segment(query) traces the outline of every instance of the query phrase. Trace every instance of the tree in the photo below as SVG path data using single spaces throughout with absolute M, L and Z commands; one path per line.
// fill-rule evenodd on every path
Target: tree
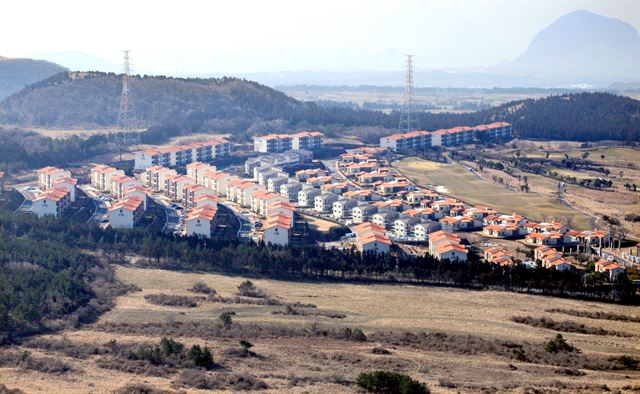
M 604 154 L 603 154 L 600 155 L 601 160 L 603 160 L 604 162 L 605 156 Z
M 556 337 L 550 340 L 546 343 L 544 347 L 545 351 L 552 353 L 563 352 L 571 352 L 575 350 L 575 348 L 567 343 L 561 334 L 557 334 Z
M 582 159 L 586 160 L 589 156 L 590 155 L 588 151 L 587 152 L 583 152 L 581 156 L 582 158 Z
M 250 353 L 250 349 L 254 346 L 251 342 L 248 341 L 243 339 L 244 340 L 240 340 L 239 343 L 244 353 L 246 354 Z
M 223 324 L 224 327 L 229 327 L 233 323 L 232 314 L 231 312 L 224 312 L 219 315 L 219 318 Z
M 214 362 L 212 354 L 209 348 L 205 345 L 203 348 L 198 345 L 193 345 L 187 354 L 188 359 L 192 361 L 197 366 L 202 367 L 208 369 L 214 366 Z
M 370 392 L 377 393 L 419 394 L 428 394 L 430 391 L 427 385 L 416 380 L 407 375 L 394 372 L 384 371 L 376 371 L 369 373 L 360 373 L 356 381 L 359 386 Z

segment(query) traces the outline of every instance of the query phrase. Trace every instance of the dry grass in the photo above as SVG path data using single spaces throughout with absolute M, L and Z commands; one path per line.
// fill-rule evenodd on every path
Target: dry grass
M 320 232 L 329 233 L 332 228 L 336 228 L 340 227 L 339 225 L 330 221 L 311 216 L 306 215 L 302 218 L 309 224 L 310 228 L 314 229 Z
M 255 357 L 237 357 L 238 341 L 237 334 L 217 336 L 213 330 L 202 337 L 175 337 L 183 343 L 206 343 L 213 351 L 215 362 L 222 365 L 223 370 L 206 372 L 207 382 L 232 389 L 238 377 L 248 376 L 246 385 L 265 383 L 271 392 L 301 392 L 318 393 L 355 391 L 354 379 L 359 372 L 380 369 L 402 372 L 428 383 L 434 392 L 449 392 L 439 384 L 440 379 L 464 392 L 485 390 L 522 392 L 525 387 L 554 388 L 559 384 L 568 392 L 585 385 L 587 392 L 599 392 L 606 383 L 612 388 L 635 384 L 640 378 L 639 372 L 586 371 L 586 375 L 557 372 L 559 367 L 518 361 L 493 351 L 490 344 L 496 341 L 537 344 L 547 341 L 555 333 L 546 329 L 521 325 L 510 320 L 513 315 L 529 315 L 536 318 L 554 316 L 543 311 L 551 306 L 564 309 L 632 315 L 636 312 L 630 307 L 491 291 L 475 292 L 463 290 L 408 286 L 289 282 L 263 279 L 251 279 L 256 286 L 285 303 L 314 303 L 313 311 L 345 314 L 344 319 L 334 319 L 313 313 L 287 314 L 271 313 L 284 310 L 282 306 L 266 305 L 203 303 L 194 308 L 168 307 L 148 304 L 144 299 L 145 294 L 194 295 L 187 290 L 198 280 L 219 292 L 220 297 L 231 298 L 244 278 L 210 274 L 176 272 L 130 267 L 117 267 L 117 278 L 139 287 L 143 290 L 118 298 L 116 308 L 103 316 L 98 325 L 156 322 L 155 327 L 167 327 L 168 332 L 193 332 L 191 322 L 219 324 L 218 315 L 224 311 L 234 311 L 233 324 L 284 327 L 290 330 L 309 330 L 314 322 L 318 327 L 339 332 L 346 327 L 360 328 L 371 338 L 366 342 L 349 341 L 330 336 L 272 336 L 263 334 L 245 338 L 254 344 Z M 35 355 L 59 358 L 76 371 L 59 376 L 11 368 L 0 368 L 0 380 L 9 387 L 22 389 L 28 392 L 108 392 L 129 385 L 142 384 L 160 390 L 182 389 L 191 392 L 202 392 L 192 388 L 175 386 L 181 382 L 180 373 L 159 377 L 141 377 L 125 372 L 99 368 L 94 361 L 102 356 L 79 358 L 61 345 L 46 348 L 29 348 Z M 111 338 L 122 344 L 158 343 L 157 328 L 147 330 L 103 332 L 89 327 L 50 337 L 93 346 L 104 346 Z M 640 347 L 635 339 L 568 333 L 564 336 L 586 356 L 613 355 L 640 356 Z M 456 336 L 470 336 L 465 345 L 430 345 L 433 336 L 404 336 L 405 332 L 447 332 L 449 342 Z M 600 325 L 608 330 L 632 333 L 640 331 L 640 322 L 601 321 Z M 594 324 L 592 319 L 572 315 L 571 320 L 583 324 Z M 484 344 L 486 351 L 474 351 L 475 344 Z M 392 353 L 372 352 L 375 347 L 382 347 Z M 373 334 L 391 330 L 394 334 Z M 179 326 L 173 321 L 186 323 Z

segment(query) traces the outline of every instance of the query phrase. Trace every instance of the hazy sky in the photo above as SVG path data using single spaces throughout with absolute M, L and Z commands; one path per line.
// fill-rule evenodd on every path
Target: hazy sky
M 640 0 L 574 1 L 570 0 L 524 1 L 376 1 L 336 0 L 306 1 L 302 0 L 162 1 L 109 0 L 103 1 L 43 0 L 6 0 L 0 7 L 0 56 L 23 57 L 37 53 L 82 52 L 116 64 L 121 63 L 122 49 L 131 49 L 135 72 L 175 74 L 220 73 L 295 70 L 396 70 L 403 68 L 402 54 L 415 54 L 416 68 L 484 67 L 515 58 L 524 51 L 535 34 L 564 14 L 581 9 L 620 19 L 640 30 Z

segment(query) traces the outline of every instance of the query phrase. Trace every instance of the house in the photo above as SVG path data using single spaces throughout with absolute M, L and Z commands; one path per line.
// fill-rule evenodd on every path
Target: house
M 54 167 L 48 166 L 50 167 L 45 167 L 37 171 L 38 181 L 38 186 L 41 190 L 45 190 L 50 189 L 54 187 L 54 181 L 59 178 L 71 178 L 71 172 L 69 171 Z
M 419 223 L 420 219 L 416 217 L 406 217 L 400 218 L 395 220 L 393 225 L 394 233 L 395 237 L 401 238 L 405 238 L 411 235 L 413 226 Z
M 356 235 L 357 241 L 357 247 L 360 252 L 388 253 L 392 244 L 391 240 L 387 237 L 385 228 L 369 222 L 366 222 L 361 224 L 354 226 L 353 230 Z
M 538 260 L 542 260 L 545 256 L 557 254 L 557 255 L 562 256 L 562 253 L 555 249 L 555 248 L 548 246 L 540 246 L 534 249 L 534 259 Z
M 269 179 L 281 176 L 285 176 L 287 175 L 278 170 L 274 169 L 271 166 L 266 168 L 262 168 L 256 169 L 257 179 L 255 176 L 253 180 L 257 180 L 260 185 L 264 185 L 266 187 Z
M 372 204 L 378 208 L 378 211 L 387 211 L 402 212 L 406 208 L 405 204 L 402 200 L 396 199 L 390 199 L 388 200 L 378 201 Z
M 314 198 L 314 211 L 321 213 L 328 212 L 332 211 L 333 207 L 333 203 L 338 200 L 338 196 L 332 193 L 325 194 L 320 194 Z
M 212 171 L 216 171 L 216 167 L 206 163 L 195 161 L 197 162 L 189 163 L 186 167 L 187 177 L 194 180 L 198 184 L 202 183 L 201 177 L 206 173 Z
M 202 185 L 198 184 L 189 184 L 183 187 L 183 195 L 182 202 L 185 207 L 196 207 L 196 198 L 202 195 L 212 195 L 214 194 L 213 190 L 209 189 Z
M 441 231 L 441 226 L 439 222 L 432 221 L 428 220 L 422 220 L 422 221 L 414 225 L 412 229 L 412 234 L 414 239 L 420 241 L 428 241 L 428 234 L 437 231 Z
M 111 196 L 115 199 L 122 199 L 124 195 L 124 190 L 136 186 L 143 186 L 141 182 L 136 179 L 132 177 L 126 176 L 111 177 L 110 190 L 109 188 Z
M 498 246 L 496 247 L 490 247 L 484 250 L 483 254 L 486 261 L 495 264 L 502 266 L 509 266 L 515 264 L 514 257 L 505 247 Z
M 211 238 L 216 227 L 215 220 L 217 213 L 217 207 L 209 205 L 201 205 L 190 212 L 185 220 L 185 225 L 186 235 L 209 239 Z
M 529 244 L 540 245 L 562 245 L 568 243 L 564 234 L 558 232 L 550 233 L 546 232 L 546 233 L 533 232 L 528 234 L 525 238 L 525 242 Z
M 376 162 L 364 162 L 360 163 L 352 163 L 345 166 L 344 169 L 347 175 L 355 176 L 357 174 L 364 172 L 371 172 L 377 169 L 380 165 Z
M 353 189 L 353 187 L 349 184 L 345 182 L 340 182 L 342 183 L 328 183 L 321 186 L 320 187 L 320 188 L 323 193 L 327 193 L 342 194 L 349 191 Z
M 280 175 L 275 177 L 268 179 L 267 184 L 267 190 L 268 190 L 272 192 L 278 193 L 280 192 L 280 188 L 281 186 L 286 184 L 289 182 L 289 178 L 284 175 Z
M 413 204 L 419 204 L 423 201 L 434 201 L 440 199 L 441 197 L 440 195 L 431 191 L 425 190 L 423 191 L 414 191 L 407 193 L 405 197 L 408 203 Z
M 281 184 L 279 191 L 281 195 L 285 197 L 291 201 L 298 201 L 298 194 L 302 189 L 302 183 L 295 181 L 290 181 L 282 185 Z
M 357 206 L 358 202 L 357 200 L 345 198 L 343 198 L 334 202 L 333 203 L 332 208 L 332 212 L 333 218 L 337 220 L 350 218 L 351 212 L 354 207 Z
M 388 195 L 398 193 L 402 191 L 412 191 L 415 187 L 407 181 L 395 181 L 382 183 L 377 186 L 377 190 L 384 195 Z
M 491 224 L 484 226 L 482 231 L 485 236 L 497 238 L 517 238 L 525 234 L 527 232 L 524 228 L 514 224 Z
M 314 188 L 310 188 L 306 189 L 299 190 L 298 197 L 298 207 L 309 207 L 314 206 L 315 202 L 315 197 L 321 194 L 321 190 Z
M 34 200 L 33 199 L 31 210 L 37 215 L 38 219 L 48 215 L 56 217 L 60 216 L 63 212 L 71 203 L 70 192 L 68 189 L 55 187 L 46 190 L 38 194 Z
M 53 182 L 53 187 L 62 188 L 69 190 L 70 194 L 70 201 L 75 203 L 76 197 L 76 188 L 78 180 L 74 178 L 65 177 L 56 178 Z
M 302 170 L 296 171 L 295 176 L 298 181 L 303 182 L 310 178 L 321 177 L 328 175 L 328 171 L 322 169 L 316 168 L 317 169 L 312 169 Z
M 252 197 L 253 193 L 259 190 L 265 190 L 264 186 L 256 184 L 252 182 L 244 182 L 236 186 L 237 192 L 237 198 L 236 202 L 243 207 L 251 207 L 252 201 Z
M 115 229 L 127 228 L 130 229 L 134 227 L 140 220 L 144 212 L 144 203 L 143 199 L 133 196 L 115 201 L 112 205 L 108 212 L 108 218 L 110 226 Z
M 227 187 L 228 183 L 239 179 L 238 177 L 224 172 L 215 172 L 211 171 L 203 174 L 203 185 L 209 188 L 219 197 L 227 198 Z
M 429 253 L 436 258 L 440 260 L 445 260 L 462 262 L 466 262 L 468 251 L 461 243 L 460 237 L 452 233 L 440 230 L 429 234 L 428 236 L 429 242 Z
M 125 176 L 125 172 L 123 170 L 119 170 L 113 167 L 105 165 L 96 165 L 90 169 L 90 180 L 91 186 L 100 191 L 105 192 L 110 191 L 111 179 L 114 177 L 121 177 Z
M 315 177 L 309 178 L 306 180 L 306 184 L 312 187 L 318 188 L 322 186 L 323 185 L 332 183 L 334 180 L 333 176 L 327 175 L 329 176 Z
M 135 158 L 134 169 L 139 170 L 144 170 L 153 166 L 161 166 L 169 168 L 179 166 L 185 166 L 194 162 L 210 162 L 216 159 L 230 156 L 231 145 L 227 139 L 221 138 L 213 138 L 208 141 L 202 142 L 196 142 L 186 145 L 168 147 L 135 152 Z
M 393 227 L 394 221 L 399 218 L 400 214 L 395 211 L 385 211 L 381 212 L 377 212 L 371 216 L 371 221 L 375 224 L 385 228 L 389 228 Z
M 286 201 L 286 198 L 276 193 L 270 192 L 266 190 L 256 190 L 252 193 L 251 198 L 250 209 L 254 212 L 266 216 L 267 214 L 267 210 L 268 206 L 272 205 L 277 201 Z
M 303 149 L 312 151 L 317 150 L 321 150 L 324 146 L 324 137 L 323 133 L 319 132 L 310 132 L 304 131 L 291 135 L 292 149 L 296 150 Z
M 391 173 L 384 171 L 379 170 L 371 172 L 361 172 L 356 175 L 357 181 L 362 184 L 372 184 L 380 181 L 383 182 L 390 182 L 395 179 L 394 175 L 390 174 Z
M 362 202 L 378 201 L 381 200 L 381 196 L 373 191 L 366 189 L 356 190 L 343 193 L 343 197 L 352 198 Z
M 263 241 L 267 244 L 286 246 L 290 241 L 291 232 L 293 225 L 293 221 L 291 216 L 281 213 L 276 213 L 267 217 L 263 226 L 264 233 L 263 234 Z
M 378 208 L 372 204 L 362 203 L 352 209 L 351 214 L 353 224 L 354 223 L 363 223 L 369 220 L 373 214 L 378 213 Z
M 611 281 L 615 281 L 618 275 L 625 272 L 625 267 L 614 261 L 610 260 L 603 259 L 595 262 L 595 272 L 603 272 L 608 273 Z

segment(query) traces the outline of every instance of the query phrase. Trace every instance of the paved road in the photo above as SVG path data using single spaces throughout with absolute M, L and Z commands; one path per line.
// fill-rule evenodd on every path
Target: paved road
M 32 189 L 26 189 L 28 188 L 32 188 L 32 186 L 25 186 L 23 187 L 17 187 L 16 190 L 22 195 L 24 199 L 22 203 L 16 210 L 16 212 L 20 211 L 27 212 L 31 211 L 32 203 L 36 196 L 37 192 Z
M 218 203 L 229 209 L 230 212 L 236 217 L 239 222 L 239 229 L 237 235 L 238 240 L 242 242 L 249 242 L 252 238 L 252 234 L 254 233 L 255 227 L 254 223 L 251 219 L 249 215 L 246 215 L 241 212 L 242 209 L 237 204 L 229 202 L 223 203 Z
M 90 227 L 94 224 L 100 226 L 104 220 L 108 219 L 108 211 L 109 207 L 106 202 L 99 197 L 96 193 L 93 188 L 88 185 L 80 185 L 79 188 L 87 197 L 91 199 L 94 205 L 94 210 L 92 215 L 87 221 Z

